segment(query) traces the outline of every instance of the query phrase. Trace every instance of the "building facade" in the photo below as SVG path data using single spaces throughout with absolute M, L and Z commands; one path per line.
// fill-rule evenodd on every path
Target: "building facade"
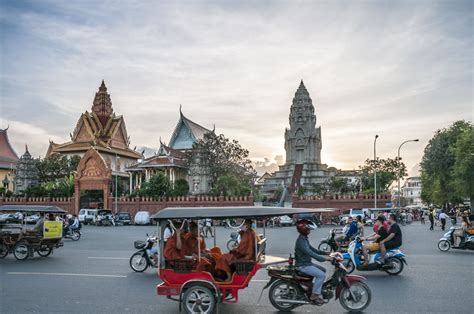
M 8 127 L 5 129 L 0 129 L 0 176 L 1 186 L 6 194 L 6 191 L 14 192 L 14 181 L 17 165 L 19 158 L 17 154 L 13 148 L 9 140 L 8 133 Z
M 302 80 L 295 94 L 290 109 L 289 120 L 290 128 L 285 130 L 285 139 L 286 161 L 284 165 L 279 166 L 279 170 L 273 173 L 271 177 L 266 179 L 262 189 L 263 193 L 269 195 L 273 193 L 281 187 L 288 187 L 290 192 L 294 192 L 300 187 L 311 187 L 316 184 L 321 184 L 326 182 L 331 176 L 339 176 L 348 178 L 352 181 L 357 179 L 358 175 L 357 171 L 351 171 L 339 170 L 333 167 L 329 167 L 321 162 L 321 154 L 322 144 L 321 127 L 316 127 L 317 120 L 313 103 L 311 98 Z
M 401 189 L 402 197 L 406 199 L 407 205 L 417 205 L 421 206 L 422 204 L 421 194 L 422 190 L 422 186 L 421 177 L 417 176 L 413 177 L 408 177 L 405 182 L 402 188 Z
M 121 182 L 124 188 L 128 188 L 129 173 L 125 170 L 129 165 L 134 164 L 142 157 L 139 153 L 130 148 L 130 139 L 128 134 L 123 116 L 117 116 L 113 110 L 111 97 L 103 80 L 98 91 L 95 95 L 92 106 L 91 111 L 87 111 L 81 115 L 74 130 L 70 135 L 70 141 L 60 144 L 51 141 L 47 152 L 46 157 L 56 153 L 70 156 L 75 155 L 82 157 L 88 152 L 90 148 L 94 148 L 101 156 L 111 171 L 112 176 L 116 176 L 121 178 Z
M 140 160 L 126 169 L 130 174 L 130 190 L 133 191 L 140 187 L 143 182 L 147 182 L 151 176 L 160 172 L 166 175 L 173 184 L 178 179 L 186 179 L 190 187 L 191 194 L 201 194 L 208 193 L 211 188 L 211 182 L 209 177 L 206 173 L 206 169 L 189 169 L 188 158 L 194 158 L 195 161 L 199 159 L 199 152 L 193 151 L 193 145 L 198 141 L 204 138 L 204 134 L 215 131 L 206 128 L 189 119 L 185 116 L 180 107 L 180 117 L 172 134 L 168 146 L 160 140 L 160 146 L 155 155 L 145 159 Z

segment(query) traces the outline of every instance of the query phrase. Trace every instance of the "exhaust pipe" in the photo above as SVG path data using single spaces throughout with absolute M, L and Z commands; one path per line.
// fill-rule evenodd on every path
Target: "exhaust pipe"
M 299 300 L 291 300 L 285 299 L 277 298 L 273 300 L 276 302 L 286 303 L 293 304 L 307 304 L 311 303 L 309 301 Z

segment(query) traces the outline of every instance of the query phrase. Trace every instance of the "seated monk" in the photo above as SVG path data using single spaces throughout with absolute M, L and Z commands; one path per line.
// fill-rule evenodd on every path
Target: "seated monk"
M 170 261 L 184 258 L 185 253 L 183 249 L 183 235 L 181 231 L 181 229 L 176 229 L 176 230 L 173 236 L 168 239 L 167 242 L 164 252 L 164 256 L 166 260 Z
M 253 261 L 255 258 L 255 249 L 256 235 L 254 231 L 251 227 L 253 222 L 249 219 L 246 219 L 244 223 L 240 232 L 241 240 L 237 247 L 226 254 L 222 254 L 222 256 L 217 260 L 216 267 L 216 272 L 224 272 L 227 276 L 227 280 L 231 280 L 231 269 L 230 267 L 231 263 L 237 260 L 244 260 Z
M 184 234 L 183 245 L 184 256 L 193 256 L 193 258 L 198 258 L 200 250 L 201 256 L 197 262 L 196 269 L 198 271 L 205 271 L 213 273 L 214 263 L 209 253 L 206 249 L 206 244 L 203 238 L 199 236 L 198 227 L 196 223 L 192 222 L 189 224 L 190 232 L 185 235 Z

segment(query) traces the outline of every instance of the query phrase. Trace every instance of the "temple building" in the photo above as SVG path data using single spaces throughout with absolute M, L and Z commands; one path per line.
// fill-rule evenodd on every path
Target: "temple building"
M 185 117 L 180 107 L 180 116 L 177 124 L 172 134 L 168 146 L 160 140 L 160 146 L 154 156 L 149 157 L 129 166 L 126 170 L 131 174 L 130 187 L 131 192 L 140 187 L 143 182 L 147 182 L 151 177 L 159 172 L 164 173 L 170 180 L 173 184 L 178 179 L 186 179 L 190 187 L 190 192 L 196 194 L 200 194 L 209 192 L 211 185 L 209 177 L 205 175 L 190 175 L 187 163 L 187 158 L 196 158 L 196 152 L 193 152 L 193 145 L 199 140 L 203 138 L 206 133 L 215 131 L 206 128 Z
M 14 192 L 14 181 L 17 165 L 19 158 L 17 154 L 13 148 L 9 140 L 7 130 L 8 132 L 8 127 L 5 129 L 0 129 L 0 175 L 1 187 L 6 191 Z
M 18 161 L 17 165 L 16 174 L 14 182 L 15 186 L 15 194 L 21 193 L 27 189 L 39 183 L 39 178 L 38 171 L 35 164 L 34 160 L 28 150 L 28 146 L 25 146 L 25 152 Z
M 128 189 L 129 173 L 125 170 L 129 165 L 134 164 L 142 157 L 139 153 L 133 150 L 129 147 L 130 141 L 123 116 L 117 116 L 112 107 L 111 97 L 103 80 L 98 91 L 95 95 L 92 106 L 91 111 L 87 111 L 81 115 L 74 130 L 70 135 L 70 141 L 60 144 L 51 141 L 47 152 L 46 157 L 57 153 L 71 156 L 73 155 L 84 156 L 88 150 L 92 147 L 97 151 L 111 170 L 112 176 L 117 176 L 122 178 L 119 183 L 124 189 Z
M 321 162 L 321 154 L 322 144 L 321 127 L 316 127 L 317 120 L 312 100 L 302 80 L 294 96 L 290 109 L 289 120 L 290 128 L 285 130 L 285 139 L 286 161 L 284 165 L 280 166 L 278 171 L 274 172 L 270 178 L 266 178 L 262 190 L 263 193 L 270 195 L 281 187 L 287 187 L 291 192 L 295 192 L 300 187 L 310 187 L 316 184 L 325 183 L 331 176 L 354 177 L 354 171 L 349 171 L 339 170 L 333 167 L 329 167 Z

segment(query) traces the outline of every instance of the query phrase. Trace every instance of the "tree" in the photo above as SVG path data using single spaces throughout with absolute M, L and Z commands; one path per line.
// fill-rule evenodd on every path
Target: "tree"
M 186 196 L 189 192 L 189 185 L 186 179 L 179 179 L 175 181 L 173 191 L 173 196 Z
M 241 182 L 236 176 L 232 175 L 223 176 L 219 177 L 211 192 L 215 195 L 234 196 L 242 196 L 249 195 L 251 190 L 247 184 Z
M 465 197 L 470 197 L 472 200 L 472 146 L 464 146 L 469 145 L 471 134 L 464 135 L 464 133 L 473 133 L 473 125 L 469 122 L 460 120 L 454 123 L 448 128 L 438 130 L 425 148 L 421 164 L 422 194 L 422 199 L 427 203 L 445 204 L 449 202 L 454 203 L 458 203 Z M 458 146 L 459 139 L 461 141 Z
M 77 168 L 79 162 L 81 158 L 78 156 L 68 156 L 60 154 L 55 154 L 43 159 L 36 159 L 35 164 L 38 171 L 39 179 L 40 183 L 49 182 L 54 182 L 59 179 L 72 175 Z
M 150 178 L 149 181 L 144 183 L 138 193 L 141 196 L 157 197 L 168 196 L 172 195 L 172 187 L 170 182 L 167 176 L 162 173 L 158 173 Z
M 235 140 L 230 140 L 223 135 L 217 135 L 212 132 L 208 132 L 198 141 L 193 146 L 193 154 L 188 160 L 188 167 L 190 175 L 207 175 L 211 177 L 212 183 L 216 184 L 219 178 L 232 176 L 236 178 L 240 185 L 244 185 L 249 186 L 249 191 L 253 181 L 257 174 L 249 158 L 249 151 L 245 149 Z
M 394 181 L 402 178 L 407 175 L 406 167 L 402 160 L 397 158 L 393 159 L 388 158 L 386 159 L 377 159 L 376 161 L 369 159 L 366 160 L 364 165 L 359 167 L 362 171 L 362 175 L 361 179 L 363 188 L 365 193 L 373 193 L 375 190 L 374 173 L 376 169 L 377 173 L 377 192 L 388 192 L 390 186 Z
M 471 207 L 474 202 L 474 129 L 472 127 L 464 131 L 456 143 L 454 149 L 455 162 L 453 168 L 453 184 L 455 192 L 461 197 L 470 197 Z

